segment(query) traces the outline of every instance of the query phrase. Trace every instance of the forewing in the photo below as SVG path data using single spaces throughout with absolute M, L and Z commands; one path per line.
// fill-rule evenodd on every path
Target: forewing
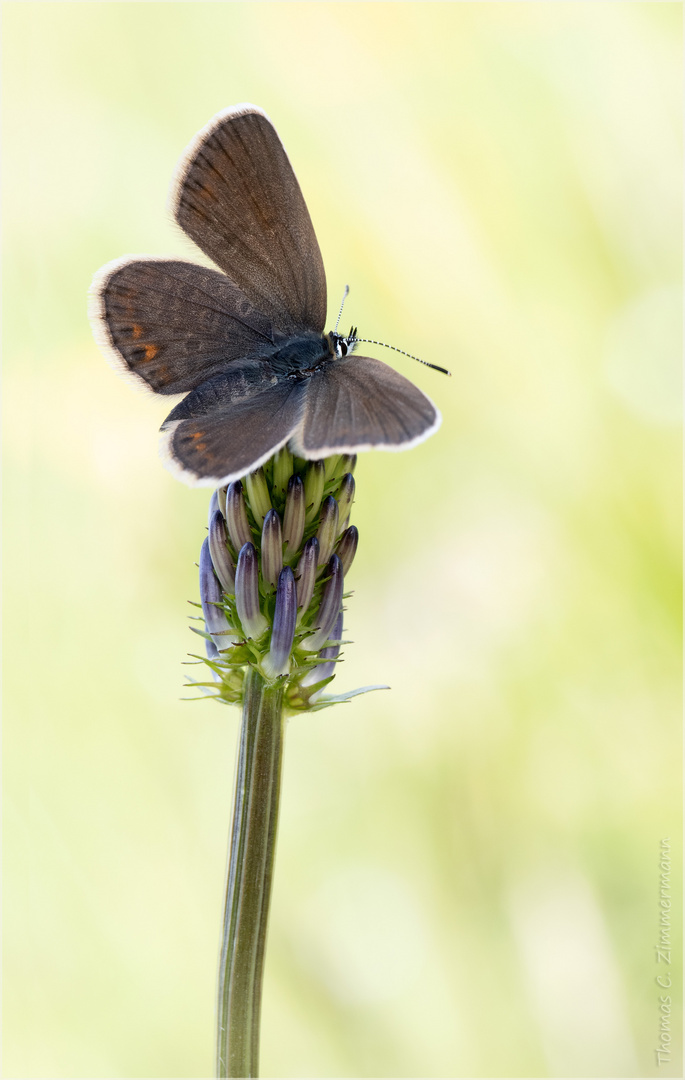
M 168 416 L 162 427 L 162 455 L 168 467 L 180 478 L 193 485 L 219 485 L 241 477 L 256 468 L 287 442 L 302 421 L 306 381 L 272 376 L 267 366 L 256 363 L 242 365 L 216 376 L 187 396 Z
M 180 164 L 171 197 L 171 207 L 178 223 L 203 251 L 239 286 L 255 307 L 270 316 L 276 328 L 288 334 L 308 329 L 323 332 L 326 315 L 326 283 L 322 258 L 305 201 L 281 141 L 267 116 L 254 105 L 239 105 L 218 113 L 190 144 Z
M 149 258 L 119 260 L 104 267 L 95 275 L 90 298 L 90 317 L 96 339 L 112 364 L 161 394 L 176 394 L 192 390 L 227 363 L 272 348 L 274 333 L 269 317 L 255 309 L 237 286 L 221 273 L 189 262 Z
M 421 442 L 437 429 L 441 421 L 440 414 L 429 398 L 412 383 L 389 366 L 375 359 L 353 355 L 324 365 L 307 382 L 307 394 L 302 425 L 291 441 L 291 448 L 296 455 L 312 460 L 336 453 L 355 453 L 369 449 L 402 450 Z

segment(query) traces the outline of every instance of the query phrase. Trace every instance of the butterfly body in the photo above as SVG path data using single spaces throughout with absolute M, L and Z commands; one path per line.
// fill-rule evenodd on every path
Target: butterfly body
M 279 346 L 273 354 L 265 359 L 277 373 L 287 376 L 291 375 L 296 378 L 305 378 L 320 368 L 322 364 L 332 361 L 335 357 L 328 337 L 313 334 L 294 337 Z
M 162 425 L 162 451 L 168 467 L 188 483 L 218 486 L 254 470 L 284 444 L 307 460 L 372 448 L 399 450 L 423 440 L 439 427 L 440 415 L 431 401 L 409 381 L 379 360 L 353 355 L 354 338 L 325 332 L 326 282 L 321 256 L 306 205 L 289 161 L 271 122 L 257 106 L 245 105 L 223 110 L 198 134 L 182 160 L 170 202 L 178 224 L 218 266 L 216 270 L 181 260 L 144 257 L 120 259 L 100 270 L 91 291 L 91 318 L 95 335 L 108 359 L 124 374 L 160 395 L 186 394 Z

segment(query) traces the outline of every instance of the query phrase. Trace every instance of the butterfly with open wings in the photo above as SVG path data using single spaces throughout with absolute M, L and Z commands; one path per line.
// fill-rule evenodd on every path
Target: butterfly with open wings
M 402 450 L 424 440 L 438 428 L 441 415 L 426 395 L 392 368 L 378 360 L 354 354 L 357 338 L 324 331 L 327 303 L 326 279 L 321 254 L 302 193 L 281 141 L 264 111 L 245 103 L 220 112 L 199 132 L 182 157 L 172 191 L 171 209 L 178 224 L 220 270 L 181 260 L 151 257 L 126 257 L 107 264 L 96 274 L 91 291 L 90 316 L 97 341 L 113 366 L 160 395 L 186 395 L 162 424 L 162 456 L 172 472 L 191 485 L 221 486 L 254 470 L 286 444 L 295 456 L 311 460 L 369 449 Z

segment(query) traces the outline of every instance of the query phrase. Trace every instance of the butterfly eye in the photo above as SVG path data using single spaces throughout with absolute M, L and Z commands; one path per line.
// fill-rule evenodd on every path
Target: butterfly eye
M 348 352 L 348 347 L 345 339 L 340 339 L 337 345 L 337 351 L 339 356 L 342 357 L 346 356 Z

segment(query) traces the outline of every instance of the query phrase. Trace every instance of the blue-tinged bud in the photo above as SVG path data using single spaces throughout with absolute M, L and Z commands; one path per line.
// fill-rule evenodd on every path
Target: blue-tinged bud
M 252 536 L 247 516 L 241 480 L 229 484 L 226 496 L 226 522 L 229 536 L 234 549 L 239 552 L 245 543 L 252 543 Z
M 272 586 L 276 586 L 283 563 L 282 554 L 283 546 L 281 525 L 279 515 L 275 510 L 271 509 L 265 516 L 262 531 L 261 556 L 261 566 L 263 580 Z
M 341 484 L 336 495 L 339 507 L 339 521 L 342 526 L 349 516 L 355 493 L 355 482 L 352 474 L 348 472 L 343 476 Z
M 287 546 L 285 553 L 286 558 L 290 557 L 299 550 L 302 540 L 305 524 L 305 487 L 299 475 L 292 475 L 288 481 L 283 524 L 283 539 Z
M 247 637 L 255 639 L 260 637 L 264 632 L 268 624 L 259 607 L 258 571 L 258 561 L 255 549 L 251 542 L 247 542 L 241 548 L 239 553 L 236 571 L 235 590 L 237 614 L 244 632 Z
M 331 636 L 335 623 L 340 611 L 343 592 L 343 571 L 341 561 L 337 554 L 332 554 L 327 567 L 328 579 L 324 585 L 320 606 L 314 624 L 318 627 L 313 634 L 303 640 L 301 647 L 309 651 L 319 651 Z
M 316 664 L 307 672 L 301 680 L 301 686 L 311 686 L 333 675 L 336 667 L 335 661 L 340 651 L 340 643 L 321 649 L 318 657 L 329 662 Z M 331 634 L 331 640 L 339 642 L 343 634 L 343 613 L 341 609 Z
M 319 545 L 315 536 L 305 543 L 302 554 L 298 563 L 296 572 L 297 592 L 298 622 L 306 611 L 311 601 L 316 581 Z
M 305 491 L 306 523 L 310 524 L 317 515 L 323 494 L 325 473 L 324 462 L 320 460 L 310 462 L 306 472 L 305 481 Z
M 227 534 L 226 525 L 221 511 L 217 509 L 210 522 L 208 540 L 211 557 L 215 572 L 225 593 L 233 595 L 235 589 L 235 565 L 227 547 Z
M 215 513 L 220 509 L 218 495 L 218 491 L 214 490 L 212 493 L 208 510 L 208 525 L 210 524 Z
M 273 461 L 273 490 L 275 495 L 280 499 L 284 498 L 288 487 L 288 483 L 293 471 L 293 456 L 286 446 L 284 447 L 275 454 Z
M 352 564 L 356 553 L 358 542 L 358 529 L 354 526 L 350 526 L 343 534 L 337 546 L 337 553 L 341 561 L 343 569 L 343 573 L 347 574 Z
M 320 521 L 317 536 L 319 543 L 318 565 L 321 566 L 327 563 L 333 551 L 334 545 L 337 538 L 339 514 L 337 500 L 332 496 L 328 496 L 322 504 Z
M 261 527 L 266 516 L 271 507 L 271 502 L 267 484 L 263 469 L 261 467 L 245 477 L 248 500 L 257 525 Z
M 340 461 L 340 455 L 333 455 L 324 459 L 325 481 L 327 482 L 333 478 L 338 470 L 338 468 Z
M 274 678 L 288 673 L 296 622 L 297 610 L 296 591 L 294 575 L 291 567 L 286 567 L 279 573 L 272 632 L 269 652 L 262 663 L 267 677 Z
M 200 554 L 199 563 L 199 587 L 202 609 L 207 630 L 211 635 L 216 646 L 219 650 L 228 648 L 235 640 L 235 632 L 228 622 L 222 603 L 222 594 L 220 584 L 215 574 L 211 557 L 208 537 L 203 542 Z

